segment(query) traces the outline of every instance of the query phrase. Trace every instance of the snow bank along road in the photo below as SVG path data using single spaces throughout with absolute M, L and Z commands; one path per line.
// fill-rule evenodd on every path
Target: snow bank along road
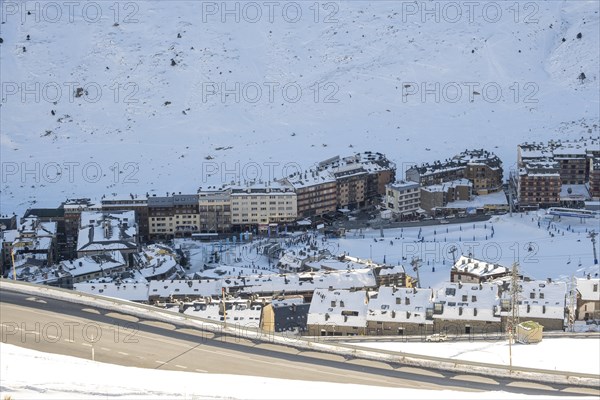
M 299 350 L 279 345 L 216 335 L 212 333 L 181 327 L 150 319 L 142 319 L 124 314 L 54 299 L 9 291 L 5 286 L 0 294 L 0 318 L 2 342 L 47 352 L 68 355 L 121 365 L 157 369 L 244 375 L 393 387 L 431 389 L 487 391 L 498 390 L 534 395 L 587 394 L 599 395 L 599 390 L 555 384 L 532 383 L 516 379 L 483 377 L 475 374 L 454 373 L 429 369 L 410 367 L 360 359 L 347 359 L 338 355 Z

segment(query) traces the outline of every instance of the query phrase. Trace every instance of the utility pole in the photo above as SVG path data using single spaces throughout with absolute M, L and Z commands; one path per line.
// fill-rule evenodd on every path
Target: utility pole
M 591 240 L 593 249 L 594 261 L 594 265 L 598 265 L 598 261 L 596 249 L 596 237 L 598 234 L 593 230 L 589 232 L 588 237 Z
M 574 332 L 575 311 L 576 307 L 577 291 L 576 292 L 577 282 L 574 274 L 571 278 L 569 296 L 569 303 L 568 328 L 570 332 Z
M 223 306 L 224 326 L 225 330 L 227 326 L 226 324 L 226 320 L 227 316 L 226 311 L 225 291 L 225 287 L 222 287 L 222 298 Z
M 411 262 L 411 264 L 413 267 L 413 272 L 414 270 L 417 274 L 417 287 L 420 288 L 421 288 L 421 283 L 419 274 L 419 270 L 421 262 L 420 258 L 414 257 Z
M 11 257 L 13 276 L 13 280 L 15 281 L 17 280 L 15 263 L 14 250 L 15 249 L 11 247 L 10 254 L 11 252 Z
M 511 302 L 511 315 L 509 316 L 508 327 L 507 326 L 509 337 L 509 357 L 510 367 L 512 370 L 512 346 L 516 327 L 519 323 L 519 312 L 518 307 L 520 287 L 519 285 L 518 264 L 517 262 L 514 262 L 512 267 L 511 282 L 510 290 Z

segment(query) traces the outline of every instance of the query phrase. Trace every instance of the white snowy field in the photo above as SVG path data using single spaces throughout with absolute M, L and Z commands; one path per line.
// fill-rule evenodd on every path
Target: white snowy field
M 600 228 L 600 220 L 585 220 L 564 217 L 560 220 L 548 221 L 544 219 L 544 211 L 491 217 L 490 221 L 471 223 L 438 225 L 434 226 L 383 230 L 383 239 L 379 229 L 350 230 L 346 232 L 346 238 L 333 238 L 325 239 L 320 235 L 312 235 L 310 241 L 336 255 L 344 253 L 363 259 L 371 259 L 376 263 L 403 264 L 409 275 L 416 276 L 410 265 L 411 258 L 418 257 L 423 260 L 419 273 L 422 287 L 434 287 L 450 279 L 450 269 L 453 263 L 453 256 L 449 251 L 453 246 L 457 248 L 456 258 L 471 253 L 476 259 L 509 267 L 517 260 L 522 273 L 530 278 L 543 280 L 548 278 L 569 282 L 572 276 L 581 278 L 589 274 L 594 278 L 599 272 L 599 266 L 594 264 L 592 244 L 587 235 L 589 231 Z M 251 244 L 233 246 L 222 254 L 222 262 L 227 265 L 218 269 L 230 276 L 236 276 L 240 273 L 257 272 L 268 273 L 276 267 L 275 263 L 269 265 L 266 258 L 256 252 L 268 241 L 256 241 Z M 195 246 L 206 246 L 205 250 L 201 248 L 191 249 L 191 272 L 201 269 L 207 261 L 206 255 L 220 248 L 218 244 L 191 244 Z M 306 250 L 305 244 L 287 246 L 284 239 L 283 249 Z M 595 250 L 600 254 L 599 242 Z
M 395 1 L 278 2 L 273 14 L 262 2 L 251 2 L 260 8 L 247 9 L 241 1 L 227 7 L 239 9 L 226 15 L 225 2 L 186 1 L 92 2 L 90 7 L 68 2 L 27 2 L 3 1 L 0 58 L 2 68 L 0 213 L 23 212 L 28 206 L 51 207 L 68 197 L 89 197 L 97 201 L 105 194 L 195 192 L 198 187 L 254 179 L 270 180 L 331 157 L 367 150 L 385 152 L 398 166 L 400 177 L 407 165 L 445 159 L 467 148 L 488 148 L 504 161 L 505 172 L 514 167 L 518 142 L 599 135 L 599 3 L 595 1 L 476 2 L 472 11 L 469 2 L 453 2 L 448 10 L 444 1 Z
M 346 384 L 277 379 L 258 377 L 154 370 L 112 365 L 72 357 L 39 352 L 3 343 L 0 347 L 1 362 L 0 371 L 0 397 L 11 396 L 12 400 L 45 399 L 155 399 L 176 398 L 193 400 L 198 399 L 362 399 L 370 398 L 385 399 L 445 399 L 449 398 L 474 399 L 547 399 L 548 396 L 529 396 L 499 391 L 486 392 L 434 391 L 413 389 L 391 388 Z
M 583 277 L 589 273 L 592 277 L 599 272 L 598 266 L 594 266 L 592 244 L 586 233 L 592 230 L 599 231 L 600 223 L 598 219 L 582 221 L 578 218 L 563 218 L 559 221 L 549 222 L 543 219 L 544 211 L 497 216 L 486 222 L 441 225 L 418 228 L 391 229 L 383 231 L 384 238 L 380 238 L 380 229 L 363 230 L 364 239 L 360 238 L 360 232 L 354 231 L 346 232 L 346 239 L 330 240 L 328 245 L 338 253 L 344 252 L 360 258 L 371 258 L 376 262 L 386 262 L 392 264 L 402 263 L 410 275 L 416 276 L 410 265 L 411 259 L 416 256 L 423 260 L 419 273 L 422 287 L 433 287 L 450 278 L 450 269 L 453 263 L 453 255 L 449 252 L 453 245 L 457 248 L 456 256 L 472 254 L 474 258 L 491 263 L 497 263 L 510 267 L 516 260 L 523 275 L 536 279 L 570 280 L 571 276 Z M 596 251 L 600 255 L 600 248 L 596 242 Z
M 513 366 L 595 374 L 600 374 L 600 339 L 548 338 L 539 343 L 526 345 L 517 343 L 512 346 L 512 359 Z M 418 342 L 352 342 L 351 344 L 365 347 L 455 359 L 505 365 L 509 365 L 509 346 L 507 341 L 478 341 L 467 342 L 440 342 L 436 343 Z

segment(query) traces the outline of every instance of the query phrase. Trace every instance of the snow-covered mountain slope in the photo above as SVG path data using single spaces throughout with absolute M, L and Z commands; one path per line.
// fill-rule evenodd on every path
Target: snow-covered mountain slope
M 3 2 L 0 52 L 2 88 L 0 152 L 2 158 L 1 213 L 21 210 L 35 203 L 49 207 L 70 196 L 98 198 L 104 194 L 191 192 L 203 186 L 255 178 L 258 164 L 263 181 L 295 170 L 284 167 L 290 163 L 304 167 L 326 158 L 365 150 L 382 151 L 402 168 L 407 164 L 445 159 L 466 148 L 485 147 L 501 156 L 507 170 L 516 162 L 516 144 L 522 141 L 598 135 L 599 101 L 599 5 L 598 1 L 567 1 L 477 3 L 472 9 L 460 2 L 430 2 L 346 1 L 331 3 L 281 2 L 270 8 L 262 3 L 227 2 L 231 14 L 225 13 L 223 2 L 169 1 L 98 3 L 88 7 L 59 5 L 60 19 L 51 7 L 41 7 L 28 16 L 25 3 Z M 78 87 L 85 89 L 79 98 L 75 96 Z

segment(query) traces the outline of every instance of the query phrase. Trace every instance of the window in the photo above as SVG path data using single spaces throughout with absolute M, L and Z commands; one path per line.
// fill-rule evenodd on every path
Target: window
M 598 292 L 598 286 L 599 286 L 598 284 L 594 284 L 593 287 L 593 292 Z
M 539 298 L 542 299 L 544 299 L 544 293 L 542 292 L 539 293 Z
M 398 297 L 397 299 L 396 297 L 396 304 L 402 304 L 402 299 Z
M 471 300 L 472 302 L 476 302 L 477 301 L 477 297 L 473 295 Z
M 536 293 L 532 292 L 530 294 L 530 299 L 535 299 L 535 294 Z
M 467 302 L 468 300 L 468 296 L 466 295 L 462 295 L 462 300 L 463 302 Z

